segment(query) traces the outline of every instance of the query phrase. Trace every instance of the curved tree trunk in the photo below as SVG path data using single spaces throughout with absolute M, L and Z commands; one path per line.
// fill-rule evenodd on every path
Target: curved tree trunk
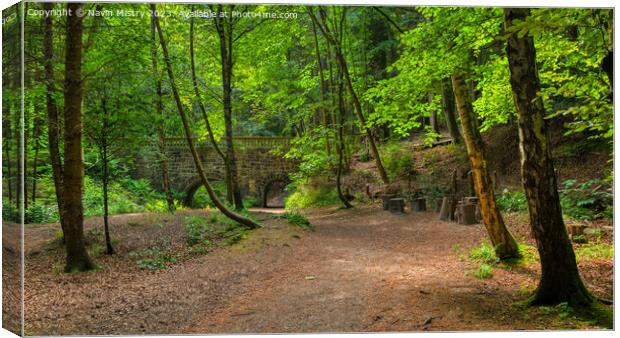
M 69 15 L 67 18 L 65 67 L 64 114 L 65 129 L 64 140 L 65 144 L 64 151 L 64 172 L 62 193 L 64 198 L 63 204 L 64 208 L 62 215 L 65 221 L 64 233 L 67 255 L 67 260 L 65 268 L 65 272 L 91 270 L 94 266 L 86 250 L 83 231 L 83 213 L 82 194 L 84 175 L 82 156 L 82 111 L 83 85 L 81 76 L 82 58 L 82 43 L 83 23 L 82 18 L 76 15 Z M 74 13 L 82 8 L 82 3 L 67 3 L 69 12 Z
M 497 207 L 495 197 L 493 186 L 489 175 L 483 141 L 474 120 L 474 114 L 470 99 L 469 92 L 461 74 L 455 73 L 452 77 L 452 81 L 458 110 L 461 120 L 463 130 L 463 134 L 469 158 L 472 168 L 472 174 L 477 195 L 484 224 L 486 228 L 492 243 L 495 248 L 496 255 L 501 259 L 505 259 L 519 256 L 518 247 L 515 240 L 506 227 L 502 217 Z
M 563 219 L 557 187 L 557 181 L 552 161 L 551 150 L 543 102 L 539 94 L 541 89 L 537 71 L 535 49 L 533 39 L 528 34 L 522 37 L 516 32 L 510 35 L 507 46 L 507 52 L 511 76 L 510 77 L 515 105 L 517 109 L 521 157 L 521 166 L 522 182 L 527 198 L 532 232 L 536 240 L 541 261 L 541 280 L 533 300 L 533 304 L 551 304 L 566 302 L 572 305 L 588 305 L 593 301 L 579 275 L 575 257 Z M 529 15 L 529 8 L 505 8 L 504 15 L 506 27 L 511 27 L 514 20 L 525 21 Z
M 160 25 L 158 17 L 155 15 L 156 11 L 156 6 L 152 3 L 150 7 L 152 11 L 153 18 L 158 34 L 170 83 L 173 94 L 182 123 L 187 142 L 193 157 L 194 163 L 202 182 L 215 206 L 225 215 L 231 219 L 249 228 L 257 228 L 261 226 L 250 219 L 236 213 L 228 209 L 218 198 L 208 180 L 201 162 L 200 157 L 193 142 L 188 120 L 176 85 L 167 47 Z

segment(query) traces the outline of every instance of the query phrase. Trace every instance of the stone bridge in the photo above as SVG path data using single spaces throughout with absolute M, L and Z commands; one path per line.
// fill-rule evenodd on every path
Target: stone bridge
M 289 175 L 298 168 L 298 163 L 290 159 L 286 159 L 281 155 L 277 155 L 274 151 L 279 149 L 282 154 L 288 151 L 291 138 L 285 137 L 234 137 L 234 145 L 240 186 L 243 196 L 250 196 L 256 199 L 263 207 L 284 205 L 270 205 L 270 196 L 283 194 L 283 188 L 290 182 Z M 169 178 L 172 190 L 185 193 L 184 204 L 192 205 L 193 195 L 202 184 L 196 171 L 192 155 L 184 138 L 167 138 L 165 142 L 169 168 Z M 211 182 L 219 181 L 224 182 L 225 178 L 224 163 L 209 141 L 196 143 L 200 157 L 206 173 Z M 148 178 L 156 189 L 163 190 L 160 165 L 157 159 L 157 145 L 153 144 L 148 156 L 141 159 L 139 175 L 144 178 Z M 220 147 L 223 151 L 225 146 L 221 141 Z

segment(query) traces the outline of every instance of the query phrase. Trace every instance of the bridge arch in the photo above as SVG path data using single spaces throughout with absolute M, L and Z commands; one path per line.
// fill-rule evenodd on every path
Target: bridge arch
M 287 173 L 279 172 L 276 172 L 265 175 L 257 184 L 258 190 L 261 202 L 263 207 L 284 207 L 284 202 L 287 194 L 285 190 L 286 186 L 291 183 L 291 181 Z
M 194 199 L 194 195 L 203 184 L 202 180 L 199 176 L 189 181 L 189 182 L 183 190 L 184 196 L 182 200 L 182 204 L 187 207 L 192 207 Z M 224 182 L 224 180 L 218 177 L 207 178 L 210 183 L 219 182 Z

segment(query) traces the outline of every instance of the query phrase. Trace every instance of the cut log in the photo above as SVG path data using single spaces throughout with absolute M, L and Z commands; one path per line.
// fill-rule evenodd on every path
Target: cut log
M 388 202 L 389 206 L 389 211 L 392 213 L 404 213 L 404 208 L 405 202 L 404 198 L 392 198 L 391 200 L 390 198 Z
M 383 210 L 389 210 L 389 200 L 396 197 L 394 194 L 383 194 L 379 197 L 382 199 L 383 206 Z
M 419 212 L 426 211 L 426 200 L 423 198 L 416 198 L 411 201 L 411 211 Z
M 456 206 L 456 201 L 454 195 L 449 195 L 451 196 L 445 196 L 443 199 L 440 211 L 439 219 L 445 221 L 454 220 L 454 214 Z
M 470 203 L 459 203 L 457 207 L 456 216 L 458 224 L 470 225 L 476 223 L 476 204 Z

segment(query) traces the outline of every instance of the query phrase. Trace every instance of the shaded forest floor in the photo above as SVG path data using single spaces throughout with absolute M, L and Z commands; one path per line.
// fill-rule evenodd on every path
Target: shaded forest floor
M 117 254 L 113 256 L 102 255 L 100 246 L 91 244 L 91 250 L 101 268 L 94 272 L 67 275 L 62 273 L 63 252 L 55 236 L 57 225 L 26 226 L 26 268 L 25 329 L 27 335 L 54 335 L 279 332 L 354 332 L 445 330 L 518 330 L 599 328 L 595 324 L 575 318 L 560 307 L 524 308 L 515 305 L 536 287 L 538 272 L 538 262 L 510 267 L 495 267 L 492 278 L 480 280 L 472 275 L 478 264 L 468 259 L 469 250 L 487 238 L 482 225 L 466 226 L 440 221 L 434 212 L 394 215 L 381 210 L 377 203 L 348 210 L 324 209 L 311 211 L 307 217 L 315 227 L 315 231 L 305 231 L 272 214 L 254 212 L 265 227 L 247 234 L 236 244 L 215 241 L 208 253 L 192 252 L 185 247 L 185 221 L 192 215 L 208 216 L 206 211 L 184 211 L 173 215 L 139 214 L 113 216 L 112 221 Z M 594 259 L 580 262 L 580 268 L 588 286 L 594 293 L 605 298 L 613 297 L 613 259 Z M 4 224 L 4 278 L 18 272 L 16 263 L 7 256 L 17 252 L 8 236 L 16 235 L 17 226 Z M 162 258 L 161 252 L 174 253 L 174 259 L 162 260 L 167 269 L 154 270 L 142 269 L 136 263 L 144 253 Z M 100 237 L 101 218 L 90 218 L 86 225 L 87 238 Z M 506 218 L 519 238 L 524 228 L 522 217 L 512 215 Z

